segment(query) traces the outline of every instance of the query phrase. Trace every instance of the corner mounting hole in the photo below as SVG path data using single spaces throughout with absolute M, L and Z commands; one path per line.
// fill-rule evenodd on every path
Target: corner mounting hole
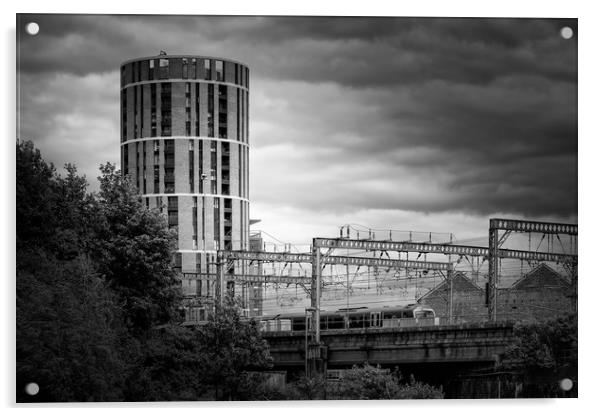
M 36 383 L 30 383 L 25 386 L 25 391 L 28 395 L 33 396 L 37 395 L 40 389 L 38 384 Z
M 38 24 L 34 22 L 31 22 L 27 24 L 25 28 L 27 33 L 33 36 L 38 34 L 40 29 Z
M 559 384 L 561 389 L 564 391 L 569 391 L 572 389 L 573 385 L 573 383 L 571 379 L 567 378 L 560 380 Z
M 560 31 L 560 36 L 561 34 L 562 38 L 567 39 L 567 40 L 572 38 L 573 36 L 573 31 L 571 27 L 565 26 Z

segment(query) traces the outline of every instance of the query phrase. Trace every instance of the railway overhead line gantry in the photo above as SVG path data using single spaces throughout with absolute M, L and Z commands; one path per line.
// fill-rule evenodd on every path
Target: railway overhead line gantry
M 313 327 L 313 341 L 307 353 L 313 363 L 313 371 L 322 372 L 321 365 L 324 353 L 320 341 L 320 304 L 322 285 L 322 270 L 327 265 L 346 265 L 403 269 L 418 269 L 445 272 L 450 283 L 450 297 L 449 301 L 451 317 L 452 276 L 454 265 L 462 260 L 471 258 L 488 262 L 489 269 L 485 303 L 488 307 L 489 319 L 495 322 L 497 317 L 497 295 L 499 276 L 499 263 L 503 258 L 531 262 L 553 262 L 563 265 L 569 272 L 574 290 L 574 304 L 576 308 L 577 262 L 577 254 L 501 248 L 511 232 L 528 233 L 540 233 L 546 236 L 557 236 L 564 234 L 575 238 L 576 247 L 577 225 L 493 218 L 490 222 L 488 247 L 443 243 L 383 240 L 315 237 L 312 241 L 311 253 L 219 250 L 217 257 L 217 270 L 215 284 L 215 303 L 218 308 L 223 296 L 223 282 L 226 275 L 224 270 L 232 270 L 235 261 L 294 264 L 309 263 L 312 267 L 311 277 L 277 274 L 227 273 L 228 281 L 245 281 L 249 282 L 310 284 L 311 308 Z M 448 262 L 402 259 L 382 258 L 382 253 L 388 252 L 413 253 L 426 254 L 430 253 L 448 256 Z M 334 251 L 340 249 L 373 252 L 381 252 L 381 258 L 343 255 L 337 255 Z M 457 260 L 452 262 L 452 256 L 457 256 Z
M 346 256 L 332 255 L 333 247 L 324 246 L 329 243 L 331 239 L 313 238 L 312 253 L 280 253 L 219 250 L 217 258 L 217 272 L 215 289 L 216 307 L 220 306 L 223 295 L 223 283 L 225 275 L 225 270 L 230 270 L 236 260 L 249 261 L 287 263 L 310 263 L 312 267 L 312 278 L 297 276 L 269 275 L 240 275 L 236 278 L 249 281 L 260 279 L 267 282 L 311 283 L 311 306 L 308 310 L 312 313 L 313 330 L 312 335 L 312 342 L 308 346 L 306 356 L 311 360 L 311 373 L 324 373 L 325 353 L 320 340 L 320 310 L 322 283 L 322 271 L 324 266 L 331 264 L 374 267 L 400 268 L 408 268 L 446 272 L 449 277 L 453 271 L 452 263 L 398 259 Z M 325 254 L 321 252 L 322 247 L 328 248 Z

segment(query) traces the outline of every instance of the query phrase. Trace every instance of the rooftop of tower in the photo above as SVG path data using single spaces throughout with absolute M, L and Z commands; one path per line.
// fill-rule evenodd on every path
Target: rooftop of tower
M 181 58 L 198 58 L 218 60 L 222 60 L 242 65 L 248 68 L 250 67 L 247 64 L 230 58 L 204 55 L 174 54 L 176 55 L 164 54 L 160 54 L 162 53 L 153 56 L 149 56 L 134 58 L 124 61 L 120 65 L 122 66 L 132 62 L 143 60 L 158 59 Z

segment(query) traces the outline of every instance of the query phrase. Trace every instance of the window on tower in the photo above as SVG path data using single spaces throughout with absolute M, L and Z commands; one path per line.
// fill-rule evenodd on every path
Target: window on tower
M 129 166 L 128 168 L 129 162 L 128 150 L 129 145 L 127 144 L 122 147 L 123 149 L 123 167 L 122 169 L 125 176 L 127 176 L 129 172 Z
M 189 191 L 190 193 L 194 193 L 194 142 L 193 140 L 189 140 Z
M 221 193 L 224 195 L 230 195 L 230 183 L 229 179 L 230 169 L 230 143 L 226 142 L 222 142 L 221 145 Z
M 168 224 L 169 228 L 177 230 L 178 224 L 178 197 L 168 197 Z
M 154 80 L 155 78 L 155 61 L 153 60 L 149 60 L 149 68 L 148 79 L 150 80 Z
M 138 138 L 139 137 L 138 118 L 138 89 L 139 89 L 138 85 L 137 85 L 133 87 L 134 91 L 134 106 L 133 104 L 134 110 L 134 138 Z
M 191 83 L 186 83 L 185 86 L 185 130 L 186 136 L 190 136 L 191 134 Z
M 183 58 L 182 61 L 182 77 L 183 79 L 187 79 L 188 77 L 188 60 L 187 58 Z
M 190 78 L 195 79 L 196 79 L 197 63 L 196 58 L 192 58 L 191 61 L 191 65 Z
M 133 62 L 133 82 L 139 82 L 139 62 L 137 61 L 135 62 Z
M 150 86 L 151 92 L 151 136 L 156 138 L 157 134 L 157 96 L 156 92 L 157 88 L 157 84 L 153 82 Z
M 210 80 L 212 79 L 211 68 L 211 62 L 209 59 L 205 59 L 203 60 L 204 70 L 204 79 L 206 80 Z
M 171 116 L 171 83 L 161 83 L 161 136 L 171 136 L 172 121 Z
M 198 237 L 197 232 L 198 234 L 197 212 L 197 197 L 193 197 L 192 219 L 192 225 L 193 231 L 192 229 L 193 235 L 192 234 L 193 249 L 195 249 L 195 251 L 198 247 L 197 243 L 198 241 Z
M 164 193 L 175 193 L 175 177 L 174 173 L 175 161 L 175 153 L 174 140 L 165 140 L 164 145 L 165 145 L 164 152 Z
M 220 202 L 219 198 L 214 198 L 213 204 L 214 208 L 214 241 L 215 249 L 219 249 L 220 247 Z
M 121 95 L 122 123 L 122 141 L 126 141 L 127 139 L 127 91 L 128 90 L 124 89 L 121 91 Z
M 216 80 L 219 81 L 224 81 L 224 62 L 220 60 L 216 60 L 215 62 L 216 74 Z
M 219 125 L 218 130 L 218 134 L 219 138 L 227 138 L 228 134 L 227 126 L 228 106 L 228 102 L 227 97 L 228 87 L 225 85 L 219 85 L 218 90 L 218 110 L 219 116 L 218 121 Z
M 142 193 L 146 193 L 147 191 L 147 169 L 146 162 L 147 154 L 146 152 L 147 144 L 146 142 L 142 142 L 143 151 L 142 155 L 143 171 L 143 180 Z M 147 207 L 149 201 L 147 197 L 146 203 L 147 201 Z
M 214 85 L 209 83 L 208 88 L 208 96 L 207 107 L 208 129 L 208 137 L 215 137 L 214 132 L 215 134 L 214 123 Z
M 195 83 L 195 134 L 196 136 L 200 136 L 200 99 L 199 94 L 200 88 L 199 83 Z
M 167 79 L 169 76 L 169 60 L 167 59 L 159 59 L 159 79 Z
M 160 176 L 159 153 L 159 141 L 154 139 L 153 150 L 154 148 L 153 155 L 153 162 L 154 160 L 153 169 L 153 193 L 160 193 Z

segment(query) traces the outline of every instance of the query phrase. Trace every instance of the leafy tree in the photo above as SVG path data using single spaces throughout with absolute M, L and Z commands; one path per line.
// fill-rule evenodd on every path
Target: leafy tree
M 230 298 L 206 325 L 196 328 L 178 326 L 179 286 L 171 262 L 175 244 L 175 233 L 169 230 L 164 217 L 156 210 L 146 209 L 128 178 L 123 178 L 112 164 L 101 165 L 100 190 L 97 194 L 86 194 L 87 183 L 71 164 L 66 166 L 67 174 L 63 179 L 29 142 L 17 142 L 17 380 L 19 401 L 194 400 L 210 397 L 221 399 L 251 399 L 262 393 L 264 397 L 277 397 L 267 389 L 262 392 L 253 386 L 259 379 L 249 371 L 270 368 L 271 362 L 266 342 L 262 339 L 256 322 L 241 319 L 238 308 Z M 32 397 L 24 395 L 23 387 L 30 382 L 37 382 L 41 388 L 39 395 Z
M 90 253 L 97 265 L 98 270 L 120 297 L 123 302 L 129 327 L 139 332 L 147 330 L 153 326 L 166 323 L 177 318 L 177 308 L 180 298 L 180 289 L 171 261 L 176 245 L 176 234 L 167 228 L 166 219 L 156 210 L 146 209 L 128 177 L 122 177 L 112 164 L 101 165 L 100 190 L 96 200 L 92 225 L 92 238 L 88 240 Z
M 397 372 L 393 372 L 366 364 L 361 367 L 355 366 L 349 371 L 345 372 L 341 380 L 337 383 L 329 386 L 327 397 L 330 399 L 349 399 L 366 400 L 389 399 L 439 399 L 443 398 L 443 394 L 441 390 L 420 382 L 416 382 L 412 376 L 409 383 L 401 384 L 401 377 Z
M 252 370 L 263 370 L 271 367 L 272 361 L 266 341 L 262 338 L 256 320 L 245 320 L 240 317 L 240 311 L 233 299 L 228 297 L 217 313 L 212 315 L 206 325 L 198 327 L 200 342 L 199 347 L 202 352 L 201 357 L 200 367 L 204 384 L 213 388 L 216 400 L 234 400 L 238 398 L 239 390 L 246 380 L 245 372 Z
M 17 323 L 16 327 L 17 401 L 95 401 L 118 400 L 122 397 L 123 380 L 128 368 L 127 359 L 127 334 L 121 322 L 115 296 L 106 286 L 105 282 L 96 275 L 89 260 L 82 256 L 69 261 L 59 260 L 43 251 L 30 252 L 17 272 Z M 33 382 L 38 383 L 41 392 L 35 397 L 27 396 L 23 390 L 24 385 Z
M 400 392 L 399 399 L 444 399 L 444 394 L 441 387 L 437 388 L 426 383 L 420 382 L 415 380 L 411 375 L 409 383 L 403 384 Z
M 17 142 L 16 198 L 17 242 L 17 261 L 24 257 L 19 255 L 33 249 L 41 248 L 53 253 L 59 258 L 72 259 L 82 252 L 83 247 L 82 240 L 86 235 L 85 228 L 91 215 L 88 211 L 90 200 L 85 191 L 87 186 L 86 178 L 78 176 L 75 166 L 68 164 L 65 167 L 68 173 L 65 178 L 58 175 L 53 165 L 45 163 L 38 149 L 34 148 L 31 142 Z
M 125 330 L 118 298 L 96 271 L 96 265 L 90 260 L 84 244 L 89 237 L 87 227 L 91 214 L 92 198 L 86 194 L 86 178 L 78 176 L 74 165 L 66 165 L 67 177 L 60 177 L 52 164 L 47 164 L 31 142 L 19 141 L 16 145 L 16 214 L 17 220 L 16 283 L 17 401 L 62 401 L 117 400 L 121 397 L 124 375 L 127 371 L 128 344 L 129 336 Z M 23 387 L 32 381 L 40 386 L 39 395 L 31 397 L 25 394 Z
M 55 178 L 56 172 L 54 166 L 44 161 L 39 150 L 35 149 L 32 143 L 27 141 L 18 141 L 16 145 L 16 220 L 17 230 L 16 234 L 17 254 L 21 249 L 33 246 L 40 247 L 45 247 L 48 241 L 53 237 L 56 221 L 54 205 L 55 197 Z
M 577 361 L 577 317 L 575 313 L 542 323 L 526 324 L 517 323 L 514 328 L 514 334 L 517 340 L 507 348 L 504 358 L 508 361 L 514 361 L 518 366 L 533 369 L 557 369 L 564 366 L 576 365 Z
M 125 400 L 130 401 L 176 401 L 199 400 L 204 388 L 201 383 L 201 375 L 200 358 L 203 353 L 200 349 L 199 332 L 192 328 L 169 324 L 148 331 L 144 339 L 138 345 L 138 349 L 134 355 L 133 370 L 126 381 L 126 387 Z
M 345 373 L 340 381 L 329 395 L 330 398 L 369 400 L 382 399 L 393 399 L 398 398 L 400 391 L 398 380 L 394 378 L 392 374 L 386 370 L 366 364 L 362 367 L 354 366 L 351 370 Z
M 266 342 L 262 339 L 256 322 L 240 318 L 238 307 L 230 300 L 212 316 L 207 324 L 197 327 L 185 327 L 169 324 L 152 330 L 144 341 L 133 372 L 128 382 L 127 399 L 132 401 L 175 400 L 258 400 L 262 398 L 282 397 L 272 390 L 262 385 L 263 377 L 251 371 L 268 369 L 272 364 Z
M 295 393 L 292 398 L 302 400 L 318 400 L 323 399 L 327 388 L 327 382 L 325 377 L 303 377 L 296 382 L 295 382 L 293 386 L 293 390 Z
M 54 231 L 54 235 L 49 241 L 53 243 L 52 249 L 59 257 L 67 260 L 72 259 L 82 253 L 86 252 L 86 241 L 90 238 L 91 232 L 89 225 L 94 214 L 93 210 L 94 198 L 85 192 L 88 185 L 86 177 L 77 175 L 77 168 L 71 164 L 66 164 L 65 169 L 67 173 L 66 177 L 57 176 L 55 180 L 55 196 L 54 207 L 56 219 L 56 227 Z
M 577 315 L 571 314 L 547 322 L 528 324 L 517 323 L 514 328 L 515 342 L 508 346 L 503 357 L 502 364 L 503 368 L 517 372 L 522 380 L 531 385 L 539 387 L 525 391 L 526 395 L 539 397 L 546 396 L 558 396 L 558 381 L 564 378 L 577 379 L 577 348 L 578 344 Z
M 178 299 L 177 282 L 170 266 L 174 238 L 160 214 L 146 209 L 129 183 L 109 164 L 102 167 L 101 190 L 98 195 L 86 194 L 86 177 L 79 177 L 73 165 L 66 165 L 67 175 L 63 178 L 57 174 L 52 164 L 47 164 L 31 142 L 17 142 L 17 257 L 17 364 L 18 400 L 73 401 L 102 400 L 123 400 L 125 383 L 135 371 L 134 365 L 142 363 L 149 329 L 174 318 Z M 37 382 L 42 389 L 36 397 L 25 396 L 22 388 L 28 382 Z
M 284 386 L 276 385 L 271 382 L 269 373 L 261 372 L 244 372 L 241 377 L 241 381 L 238 385 L 236 399 L 243 401 L 249 400 L 256 401 L 291 400 L 301 400 L 294 385 L 289 384 Z

